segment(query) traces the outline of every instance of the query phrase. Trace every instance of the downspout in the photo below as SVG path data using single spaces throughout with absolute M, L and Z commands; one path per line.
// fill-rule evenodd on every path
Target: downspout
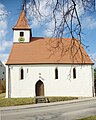
M 92 92 L 94 98 L 95 96 L 95 92 L 94 79 L 94 70 L 93 65 L 91 65 L 92 77 Z
M 8 98 L 11 98 L 11 83 L 10 70 L 10 65 L 8 65 Z
M 6 98 L 8 98 L 8 66 L 6 64 Z

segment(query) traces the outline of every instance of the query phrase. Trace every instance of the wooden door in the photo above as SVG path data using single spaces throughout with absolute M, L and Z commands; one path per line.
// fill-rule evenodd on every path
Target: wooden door
M 43 82 L 39 80 L 36 84 L 35 88 L 36 94 L 36 96 L 44 96 L 44 86 Z

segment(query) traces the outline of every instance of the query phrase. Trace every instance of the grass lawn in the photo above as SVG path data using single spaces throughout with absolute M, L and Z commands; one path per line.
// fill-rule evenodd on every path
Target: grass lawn
M 0 107 L 11 106 L 23 105 L 34 104 L 35 104 L 35 98 L 5 98 L 5 93 L 1 93 L 3 94 L 0 94 Z M 69 100 L 78 99 L 77 97 L 48 97 L 49 101 L 50 102 L 54 102 L 65 101 Z
M 24 105 L 30 104 L 34 104 L 35 103 L 34 98 L 5 98 L 5 93 L 1 94 L 0 95 L 0 107 L 11 106 Z
M 91 116 L 91 117 L 80 119 L 78 120 L 96 120 L 96 116 Z

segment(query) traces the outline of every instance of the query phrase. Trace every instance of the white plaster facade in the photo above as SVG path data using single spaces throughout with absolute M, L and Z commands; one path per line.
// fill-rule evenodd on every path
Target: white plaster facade
M 36 96 L 36 89 L 35 89 L 37 81 L 41 80 L 43 82 L 44 86 L 44 96 L 67 96 L 92 97 L 94 93 L 94 85 L 93 70 L 92 65 L 81 65 L 55 64 L 35 64 L 33 65 L 8 65 L 7 68 L 7 75 L 6 88 L 7 94 L 6 92 L 6 97 L 16 98 L 23 97 L 32 97 Z M 20 78 L 20 69 L 23 68 L 24 72 L 24 78 L 22 81 Z M 58 79 L 55 79 L 55 68 L 58 68 Z M 76 77 L 77 78 L 73 79 L 73 68 L 77 69 L 76 70 Z M 9 90 L 9 94 L 8 92 Z
M 6 80 L 6 68 L 2 62 L 0 60 L 0 80 Z

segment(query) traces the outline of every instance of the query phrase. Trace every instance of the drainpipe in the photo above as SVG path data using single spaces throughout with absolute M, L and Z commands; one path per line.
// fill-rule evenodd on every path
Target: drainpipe
M 92 77 L 92 92 L 94 98 L 95 96 L 95 92 L 94 79 L 94 70 L 93 65 L 91 65 Z
M 6 65 L 6 98 L 8 98 L 8 65 Z
M 11 98 L 11 82 L 10 69 L 10 65 L 8 65 L 8 98 Z

